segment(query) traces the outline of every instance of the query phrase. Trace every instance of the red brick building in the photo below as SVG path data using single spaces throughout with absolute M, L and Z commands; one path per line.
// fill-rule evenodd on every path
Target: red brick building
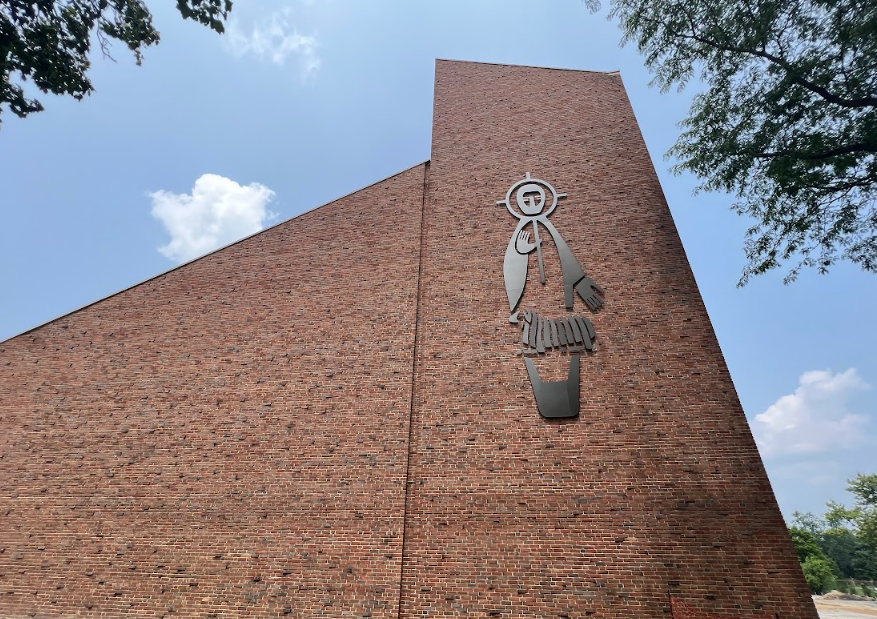
M 671 617 L 670 595 L 689 612 L 808 619 L 817 617 L 769 483 L 618 74 L 439 61 L 436 70 L 432 160 L 0 344 L 0 617 L 483 617 L 622 618 Z M 524 358 L 546 382 L 572 380 L 572 357 L 580 360 L 575 418 L 543 419 Z M 548 220 L 515 219 L 509 191 L 529 173 L 562 194 Z M 601 306 L 592 310 L 578 293 L 568 308 L 564 287 L 575 268 L 560 260 L 560 239 L 595 284 Z M 527 349 L 525 308 L 542 315 L 544 353 Z M 589 351 L 581 338 L 559 343 L 573 316 L 587 317 L 595 332 Z M 510 282 L 523 267 L 527 283 L 520 306 L 515 306 Z

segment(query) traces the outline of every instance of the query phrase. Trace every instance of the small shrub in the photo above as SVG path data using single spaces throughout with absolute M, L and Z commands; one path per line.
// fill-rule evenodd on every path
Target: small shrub
M 809 588 L 816 594 L 821 594 L 831 589 L 835 582 L 832 565 L 829 561 L 815 556 L 809 556 L 801 565 L 802 570 Z
M 836 589 L 840 592 L 846 594 L 852 593 L 850 583 L 846 580 L 842 579 L 838 579 L 836 583 Z

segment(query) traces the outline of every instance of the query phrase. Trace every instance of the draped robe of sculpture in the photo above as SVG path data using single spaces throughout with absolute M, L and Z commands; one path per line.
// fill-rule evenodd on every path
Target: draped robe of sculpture
M 523 254 L 518 247 L 520 234 L 528 224 L 536 226 L 540 224 L 548 230 L 553 240 L 561 262 L 563 277 L 565 308 L 573 309 L 573 290 L 576 290 L 586 304 L 592 309 L 596 309 L 602 305 L 602 301 L 593 291 L 603 292 L 602 288 L 586 277 L 584 270 L 555 226 L 548 219 L 546 214 L 521 218 L 512 235 L 506 251 L 504 265 L 504 280 L 509 303 L 510 311 L 514 312 L 522 297 L 528 276 L 529 254 L 535 249 L 535 245 Z

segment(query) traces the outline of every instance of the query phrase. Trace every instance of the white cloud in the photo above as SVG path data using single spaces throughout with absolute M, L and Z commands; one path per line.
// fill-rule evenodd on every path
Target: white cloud
M 869 421 L 867 415 L 855 414 L 848 410 L 848 401 L 857 392 L 869 389 L 870 385 L 859 377 L 855 368 L 850 368 L 844 372 L 834 373 L 830 370 L 807 371 L 799 377 L 799 386 L 792 394 L 784 395 L 753 420 L 752 429 L 760 450 L 764 456 L 829 452 L 858 447 L 868 440 L 867 433 Z
M 196 180 L 191 194 L 176 194 L 164 191 L 157 191 L 149 194 L 152 201 L 152 215 L 164 225 L 172 238 L 168 244 L 158 248 L 159 252 L 171 260 L 184 262 L 263 229 L 265 223 L 277 216 L 266 208 L 275 193 L 259 183 L 242 186 L 228 178 L 212 174 L 205 174 Z
M 222 38 L 227 49 L 235 56 L 251 55 L 272 62 L 282 68 L 291 54 L 297 56 L 300 70 L 303 77 L 315 72 L 320 66 L 321 62 L 316 52 L 319 45 L 316 35 L 302 35 L 291 22 L 291 11 L 287 9 L 273 14 L 255 24 L 248 33 L 237 21 L 231 20 L 228 25 L 226 35 Z

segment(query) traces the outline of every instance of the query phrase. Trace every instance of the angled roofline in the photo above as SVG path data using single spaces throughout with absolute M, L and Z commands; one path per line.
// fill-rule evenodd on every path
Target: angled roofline
M 463 63 L 520 68 L 530 68 L 547 70 L 566 71 L 581 73 L 590 73 L 604 75 L 620 75 L 620 70 L 602 71 L 589 70 L 560 67 L 554 67 L 535 65 L 527 65 L 493 62 L 489 62 L 443 58 L 436 58 L 436 63 L 441 62 Z
M 295 219 L 358 193 L 378 184 L 429 163 L 431 159 L 427 159 L 419 163 L 410 166 L 398 172 L 363 186 L 324 203 L 309 209 L 261 230 L 166 270 L 112 293 L 34 326 L 0 341 L 0 345 L 48 325 L 52 323 L 84 310 L 92 306 L 171 273 L 233 246 L 285 224 Z

